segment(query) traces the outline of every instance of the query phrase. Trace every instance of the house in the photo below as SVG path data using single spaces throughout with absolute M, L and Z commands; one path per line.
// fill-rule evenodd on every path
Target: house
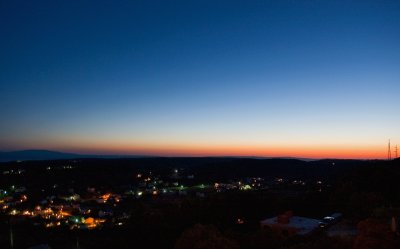
M 341 220 L 342 216 L 342 214 L 340 213 L 334 213 L 330 215 L 323 218 L 320 223 L 320 227 L 323 228 L 330 226 L 337 223 L 337 222 Z
M 268 227 L 283 234 L 284 236 L 299 235 L 306 235 L 311 233 L 316 230 L 319 226 L 320 220 L 303 217 L 297 216 L 293 216 L 293 212 L 289 211 L 283 214 L 267 219 L 261 221 L 260 224 L 262 228 Z

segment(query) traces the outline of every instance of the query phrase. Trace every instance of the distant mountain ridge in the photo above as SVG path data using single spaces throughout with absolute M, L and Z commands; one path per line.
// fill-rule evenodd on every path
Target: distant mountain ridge
M 93 158 L 105 159 L 110 158 L 135 158 L 150 157 L 145 155 L 104 155 L 86 154 L 68 153 L 56 151 L 46 150 L 37 150 L 33 149 L 31 150 L 26 150 L 3 152 L 0 151 L 0 162 L 24 161 L 45 160 L 53 160 L 70 159 Z
M 47 160 L 66 159 L 83 158 L 88 157 L 88 155 L 84 155 L 71 153 L 67 153 L 55 151 L 45 150 L 22 150 L 20 151 L 0 152 L 0 162 L 16 161 L 39 160 Z
M 0 151 L 0 162 L 24 161 L 45 160 L 53 160 L 70 159 L 93 158 L 101 158 L 105 159 L 110 158 L 132 158 L 167 157 L 169 156 L 163 156 L 135 155 L 105 155 L 85 154 L 69 153 L 56 151 L 46 150 L 37 150 L 34 149 L 30 150 L 25 150 L 4 152 Z M 262 159 L 285 159 L 289 160 L 291 159 L 305 161 L 311 161 L 322 160 L 320 159 L 301 158 L 293 157 L 270 157 L 248 156 L 211 156 L 210 158 L 214 157 L 217 158 L 225 158 Z M 190 156 L 181 156 L 186 157 L 190 158 Z M 178 156 L 172 156 L 175 157 L 180 157 Z M 204 157 L 207 158 L 207 156 Z

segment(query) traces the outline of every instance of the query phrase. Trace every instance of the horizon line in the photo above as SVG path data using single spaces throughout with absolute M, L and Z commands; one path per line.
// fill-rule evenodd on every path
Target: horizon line
M 20 150 L 1 150 L 0 153 L 11 153 L 31 151 L 37 151 L 66 154 L 70 154 L 82 157 L 88 159 L 97 157 L 114 157 L 114 159 L 120 158 L 138 157 L 147 158 L 240 158 L 263 159 L 291 159 L 307 161 L 324 160 L 365 160 L 363 161 L 372 160 L 388 160 L 383 157 L 379 158 L 377 157 L 373 158 L 351 157 L 317 157 L 295 156 L 278 156 L 256 155 L 229 155 L 223 154 L 215 155 L 211 154 L 199 155 L 191 155 L 179 154 L 175 155 L 161 154 L 132 154 L 126 153 L 122 154 L 114 153 L 116 154 L 104 153 L 92 153 L 72 152 L 60 150 L 42 149 L 22 149 Z M 391 160 L 396 159 L 395 157 Z M 74 157 L 70 159 L 75 159 Z

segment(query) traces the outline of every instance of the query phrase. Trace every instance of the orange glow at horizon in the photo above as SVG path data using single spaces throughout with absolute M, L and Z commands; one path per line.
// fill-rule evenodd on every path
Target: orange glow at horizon
M 41 149 L 90 155 L 133 155 L 156 156 L 186 156 L 190 157 L 223 156 L 232 156 L 277 157 L 291 157 L 317 159 L 324 158 L 353 159 L 387 159 L 387 141 L 376 138 L 362 141 L 353 142 L 353 139 L 345 141 L 333 140 L 330 142 L 323 142 L 313 139 L 288 141 L 287 139 L 276 142 L 272 140 L 268 142 L 250 139 L 245 140 L 233 139 L 226 141 L 226 139 L 183 139 L 178 137 L 174 139 L 154 139 L 150 140 L 117 137 L 112 139 L 106 137 L 64 136 L 52 137 L 40 140 L 33 139 L 20 142 L 9 143 L 11 148 L 15 150 L 28 149 Z M 395 145 L 398 139 L 393 139 L 391 144 Z M 19 144 L 24 144 L 23 148 Z
M 206 145 L 202 144 L 198 145 L 188 144 L 157 144 L 153 145 L 149 144 L 143 145 L 121 144 L 92 143 L 90 144 L 81 144 L 81 146 L 50 146 L 56 150 L 74 153 L 87 154 L 118 155 L 137 155 L 160 156 L 186 156 L 191 157 L 222 156 L 231 156 L 286 157 L 309 158 L 313 159 L 326 158 L 351 159 L 386 159 L 387 152 L 383 146 L 369 145 L 360 146 L 352 145 L 303 145 L 305 146 L 297 145 L 288 146 L 278 145 L 275 146 L 271 145 Z M 41 149 L 49 149 L 47 147 Z

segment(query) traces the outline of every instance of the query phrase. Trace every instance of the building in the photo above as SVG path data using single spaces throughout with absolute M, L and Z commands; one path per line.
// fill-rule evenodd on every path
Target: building
M 342 216 L 342 214 L 340 213 L 334 213 L 328 216 L 324 217 L 320 223 L 320 227 L 323 228 L 329 226 L 330 226 L 337 223 L 337 222 L 341 220 Z
M 268 227 L 283 234 L 284 236 L 299 235 L 306 235 L 311 233 L 316 230 L 319 226 L 320 220 L 303 217 L 297 216 L 293 216 L 293 212 L 289 211 L 273 218 L 266 219 L 261 221 L 260 224 L 262 228 Z

